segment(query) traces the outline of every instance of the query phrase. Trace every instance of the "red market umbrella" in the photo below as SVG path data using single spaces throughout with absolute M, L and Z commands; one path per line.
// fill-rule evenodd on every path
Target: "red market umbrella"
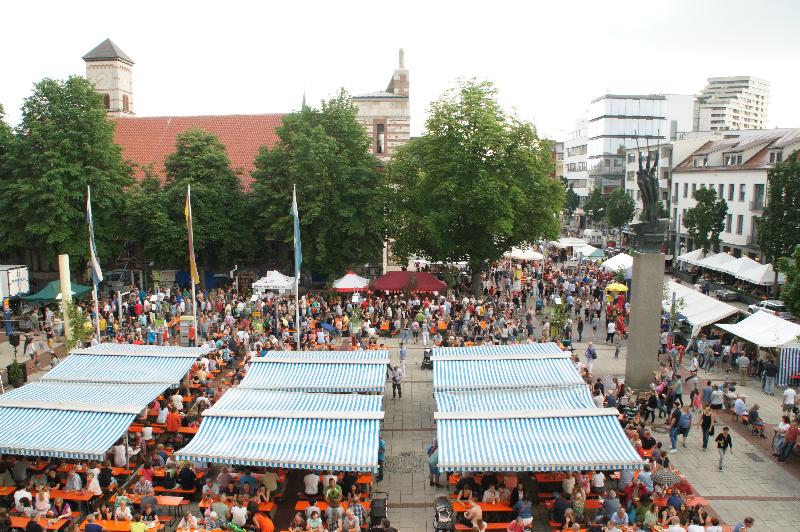
M 424 272 L 395 271 L 397 272 L 390 272 L 376 279 L 374 283 L 374 289 L 379 291 L 396 292 L 406 290 L 413 292 L 436 292 L 445 293 L 447 290 L 447 285 L 432 274 Z

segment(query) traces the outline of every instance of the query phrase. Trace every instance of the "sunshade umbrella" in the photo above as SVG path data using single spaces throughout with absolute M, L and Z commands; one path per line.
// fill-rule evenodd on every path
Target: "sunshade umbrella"
M 680 483 L 682 479 L 675 473 L 669 469 L 661 469 L 654 473 L 652 478 L 654 483 L 655 483 L 668 488 L 676 484 Z
M 612 283 L 606 287 L 606 291 L 613 292 L 627 292 L 628 290 L 627 286 L 620 283 Z

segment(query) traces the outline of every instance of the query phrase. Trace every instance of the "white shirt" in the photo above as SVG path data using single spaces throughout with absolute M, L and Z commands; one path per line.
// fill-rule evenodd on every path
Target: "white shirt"
M 88 483 L 87 490 L 95 495 L 102 495 L 102 490 L 99 484 L 99 480 L 95 477 Z
M 704 532 L 706 531 L 705 527 L 704 527 L 700 525 L 693 524 L 688 526 L 687 531 L 688 532 Z
M 607 328 L 607 332 L 610 334 L 615 332 L 616 328 L 615 323 L 612 321 L 611 320 L 608 324 Z
M 143 426 L 141 430 L 141 435 L 142 439 L 147 440 L 151 440 L 152 438 L 153 430 L 151 426 Z
M 114 465 L 117 467 L 122 467 L 126 466 L 125 446 L 122 444 L 116 445 L 112 448 L 114 455 Z
M 319 477 L 325 490 L 327 490 L 329 486 L 329 479 L 332 479 L 337 480 L 337 479 L 336 475 L 328 474 Z
M 678 525 L 672 525 L 666 529 L 665 532 L 688 532 L 684 528 Z
M 234 506 L 230 508 L 231 516 L 231 521 L 237 525 L 243 527 L 247 520 L 247 509 L 243 507 L 239 506 Z
M 794 405 L 796 400 L 796 393 L 797 393 L 795 389 L 790 387 L 785 390 L 783 394 L 783 405 Z
M 605 478 L 603 473 L 601 472 L 595 472 L 592 478 L 591 485 L 596 488 L 600 488 L 604 487 L 604 482 Z
M 318 495 L 318 486 L 320 478 L 318 475 L 311 473 L 304 476 L 304 481 L 305 489 L 304 487 L 305 494 L 310 495 Z
M 572 493 L 574 489 L 575 483 L 575 477 L 569 476 L 562 481 L 562 491 L 565 493 Z
M 22 490 L 17 490 L 14 494 L 14 498 L 15 506 L 16 510 L 22 512 L 22 507 L 19 501 L 23 498 L 27 498 L 33 504 L 34 499 L 31 493 L 25 489 L 20 489 Z

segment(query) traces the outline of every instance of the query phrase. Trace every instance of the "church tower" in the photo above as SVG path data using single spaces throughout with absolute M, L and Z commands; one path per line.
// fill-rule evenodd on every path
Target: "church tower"
M 97 91 L 102 94 L 105 108 L 110 116 L 133 116 L 132 79 L 132 67 L 134 62 L 115 44 L 109 39 L 107 39 L 81 58 L 86 62 L 86 78 L 93 83 Z

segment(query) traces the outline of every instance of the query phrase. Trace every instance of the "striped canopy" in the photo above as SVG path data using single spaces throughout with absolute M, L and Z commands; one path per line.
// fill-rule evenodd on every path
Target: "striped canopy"
M 195 357 L 171 356 L 110 355 L 95 355 L 75 353 L 67 357 L 59 364 L 45 375 L 41 380 L 50 381 L 54 380 L 61 381 L 121 383 L 162 383 L 166 385 L 180 382 L 195 362 Z
M 588 417 L 566 416 L 559 417 L 501 419 L 457 419 L 436 421 L 439 449 L 438 468 L 450 471 L 480 472 L 485 471 L 560 471 L 637 469 L 643 466 L 643 462 L 630 443 L 614 415 Z
M 542 359 L 482 360 L 433 360 L 434 369 L 433 382 L 434 393 L 441 391 L 505 389 L 576 385 L 584 383 L 570 359 L 565 356 L 564 358 Z
M 163 346 L 153 345 L 128 344 L 118 343 L 101 343 L 89 347 L 76 349 L 70 352 L 73 353 L 99 355 L 117 355 L 140 356 L 174 356 L 196 358 L 210 352 L 212 348 L 206 345 L 195 347 Z
M 332 361 L 350 361 L 357 362 L 361 361 L 384 360 L 387 364 L 389 361 L 389 354 L 388 350 L 354 350 L 352 351 L 269 351 L 264 358 L 271 359 L 285 359 L 289 360 L 298 359 L 302 359 Z M 252 360 L 259 360 L 257 358 Z
M 382 396 L 336 395 L 269 391 L 237 388 L 229 391 L 209 410 L 197 434 L 188 445 L 176 453 L 176 459 L 239 465 L 343 471 L 377 472 L 377 457 L 382 401 Z M 373 414 L 373 419 L 359 418 Z
M 478 357 L 483 356 L 516 355 L 558 355 L 563 354 L 563 350 L 555 342 L 549 342 L 545 343 L 531 343 L 511 345 L 485 346 L 463 347 L 455 347 L 433 348 L 432 357 L 443 355 L 462 355 Z
M 257 362 L 253 360 L 245 377 L 239 387 L 266 390 L 287 390 L 317 392 L 361 392 L 382 393 L 385 388 L 387 367 L 383 364 L 333 363 L 299 363 Z
M 101 383 L 65 382 L 52 380 L 31 382 L 0 396 L 0 405 L 5 401 L 11 400 L 18 401 L 32 401 L 51 402 L 55 404 L 64 403 L 90 403 L 98 405 L 134 405 L 143 409 L 166 389 L 165 384 L 130 384 L 122 386 L 117 386 Z
M 587 386 L 582 385 L 567 387 L 505 390 L 465 391 L 458 392 L 450 391 L 434 393 L 438 412 L 471 412 L 548 410 L 590 408 L 596 408 Z

